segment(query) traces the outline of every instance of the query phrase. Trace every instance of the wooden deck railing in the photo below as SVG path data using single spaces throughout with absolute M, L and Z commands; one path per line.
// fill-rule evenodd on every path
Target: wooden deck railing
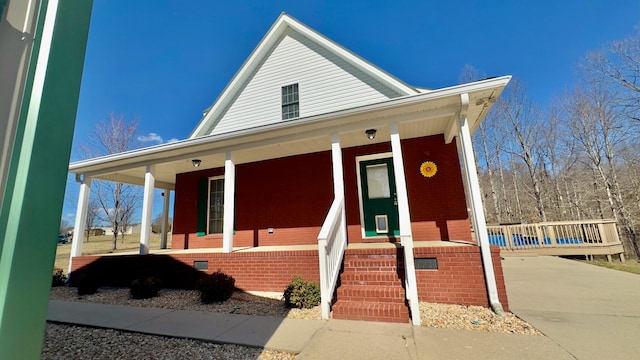
M 490 244 L 500 246 L 503 255 L 533 254 L 544 255 L 606 255 L 610 261 L 612 254 L 619 254 L 623 261 L 623 251 L 614 220 L 587 220 L 581 221 L 547 222 L 542 223 L 487 226 Z

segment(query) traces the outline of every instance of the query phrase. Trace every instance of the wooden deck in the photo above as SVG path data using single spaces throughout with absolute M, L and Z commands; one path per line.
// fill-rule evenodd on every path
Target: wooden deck
M 558 256 L 581 255 L 588 257 L 595 255 L 606 255 L 610 262 L 612 255 L 618 255 L 624 262 L 624 250 L 618 234 L 614 220 L 587 220 L 583 221 L 550 222 L 526 224 L 487 226 L 490 244 L 501 246 L 501 256 L 522 256 L 551 255 Z

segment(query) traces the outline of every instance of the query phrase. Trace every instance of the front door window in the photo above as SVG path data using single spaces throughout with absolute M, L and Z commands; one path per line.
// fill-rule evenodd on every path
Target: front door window
M 399 235 L 399 224 L 396 197 L 396 191 L 392 157 L 372 160 L 360 161 L 361 190 L 362 194 L 363 214 L 365 233 L 366 237 Z

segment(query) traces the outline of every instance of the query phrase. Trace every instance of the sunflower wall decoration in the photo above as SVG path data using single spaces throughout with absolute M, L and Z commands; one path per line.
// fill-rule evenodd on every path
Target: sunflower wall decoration
M 437 172 L 437 165 L 432 161 L 426 161 L 421 164 L 420 169 L 420 173 L 425 177 L 430 178 L 434 176 Z

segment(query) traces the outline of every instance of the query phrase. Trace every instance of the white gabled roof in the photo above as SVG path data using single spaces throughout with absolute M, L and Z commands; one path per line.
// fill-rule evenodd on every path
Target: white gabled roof
M 191 134 L 190 139 L 209 134 L 218 119 L 228 106 L 251 79 L 256 70 L 260 67 L 278 44 L 279 39 L 288 31 L 294 31 L 316 43 L 331 53 L 401 94 L 406 95 L 415 95 L 425 91 L 412 87 L 356 55 L 303 24 L 285 13 L 282 13 L 264 37 L 226 87 L 212 106 L 206 110 L 203 117 L 198 125 Z

